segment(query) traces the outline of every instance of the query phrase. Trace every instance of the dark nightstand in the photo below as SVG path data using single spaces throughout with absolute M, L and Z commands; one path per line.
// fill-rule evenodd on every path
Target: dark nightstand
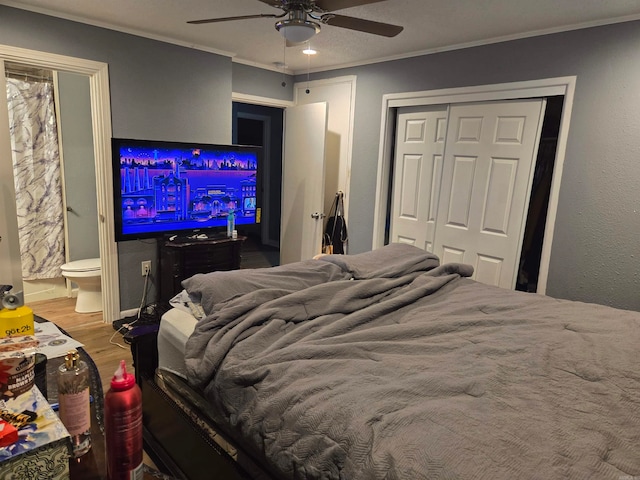
M 131 350 L 135 372 L 136 381 L 140 386 L 143 378 L 152 379 L 154 375 L 158 362 L 157 340 L 159 327 L 159 323 L 154 323 L 134 327 L 123 336 L 125 342 L 131 346 Z
M 242 236 L 235 238 L 222 237 L 199 240 L 166 241 L 161 243 L 159 252 L 160 262 L 160 285 L 159 298 L 161 302 L 167 302 L 182 289 L 181 282 L 186 279 L 196 274 L 201 273 L 239 269 L 241 261 L 241 246 L 247 237 Z

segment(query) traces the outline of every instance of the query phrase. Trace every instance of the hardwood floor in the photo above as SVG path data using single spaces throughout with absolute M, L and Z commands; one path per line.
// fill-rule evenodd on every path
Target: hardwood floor
M 72 337 L 83 344 L 84 348 L 94 361 L 100 373 L 104 393 L 106 393 L 109 388 L 111 378 L 118 367 L 120 360 L 125 359 L 128 371 L 134 372 L 130 348 L 123 340 L 121 334 L 116 334 L 111 324 L 104 324 L 102 313 L 80 314 L 75 312 L 75 298 L 59 298 L 57 299 L 33 302 L 28 305 L 34 312 L 34 314 L 53 322 L 68 333 Z

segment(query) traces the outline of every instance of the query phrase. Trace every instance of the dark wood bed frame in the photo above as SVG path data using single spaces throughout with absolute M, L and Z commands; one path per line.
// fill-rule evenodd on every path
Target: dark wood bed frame
M 276 477 L 270 474 L 252 457 L 241 448 L 227 441 L 236 451 L 235 458 L 215 441 L 216 433 L 221 431 L 220 427 L 197 405 L 205 403 L 204 399 L 191 389 L 185 380 L 169 373 L 160 374 L 156 371 L 158 363 L 157 338 L 159 325 L 138 326 L 125 335 L 125 340 L 131 347 L 136 380 L 142 391 L 143 405 L 143 425 L 144 449 L 159 470 L 178 479 L 201 480 L 221 479 L 228 480 L 253 480 L 258 478 L 274 480 Z M 172 386 L 171 390 L 179 396 L 173 398 L 159 385 L 167 383 Z M 189 408 L 191 415 L 183 408 L 186 403 Z M 185 403 L 181 400 L 186 397 Z

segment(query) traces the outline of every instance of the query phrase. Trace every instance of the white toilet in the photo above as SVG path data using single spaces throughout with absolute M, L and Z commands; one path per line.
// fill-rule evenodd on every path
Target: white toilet
M 78 290 L 75 311 L 79 313 L 89 313 L 102 311 L 101 274 L 101 263 L 100 258 L 94 258 L 90 259 L 79 260 L 66 263 L 61 266 L 63 276 L 78 285 Z

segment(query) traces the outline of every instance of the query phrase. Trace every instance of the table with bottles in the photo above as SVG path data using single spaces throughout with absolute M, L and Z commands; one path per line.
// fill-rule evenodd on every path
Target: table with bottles
M 91 424 L 91 448 L 87 453 L 78 458 L 70 458 L 69 463 L 70 480 L 107 480 L 107 472 L 104 412 L 104 393 L 99 372 L 90 355 L 82 348 L 77 348 L 81 361 L 85 362 L 88 367 Z M 39 379 L 36 373 L 36 383 L 51 405 L 58 405 L 57 377 L 59 368 L 65 361 L 64 357 L 47 358 L 45 379 Z M 167 480 L 172 478 L 144 465 L 144 479 L 154 479 Z M 36 316 L 36 322 L 47 321 Z M 60 329 L 64 334 L 68 335 L 64 330 Z

